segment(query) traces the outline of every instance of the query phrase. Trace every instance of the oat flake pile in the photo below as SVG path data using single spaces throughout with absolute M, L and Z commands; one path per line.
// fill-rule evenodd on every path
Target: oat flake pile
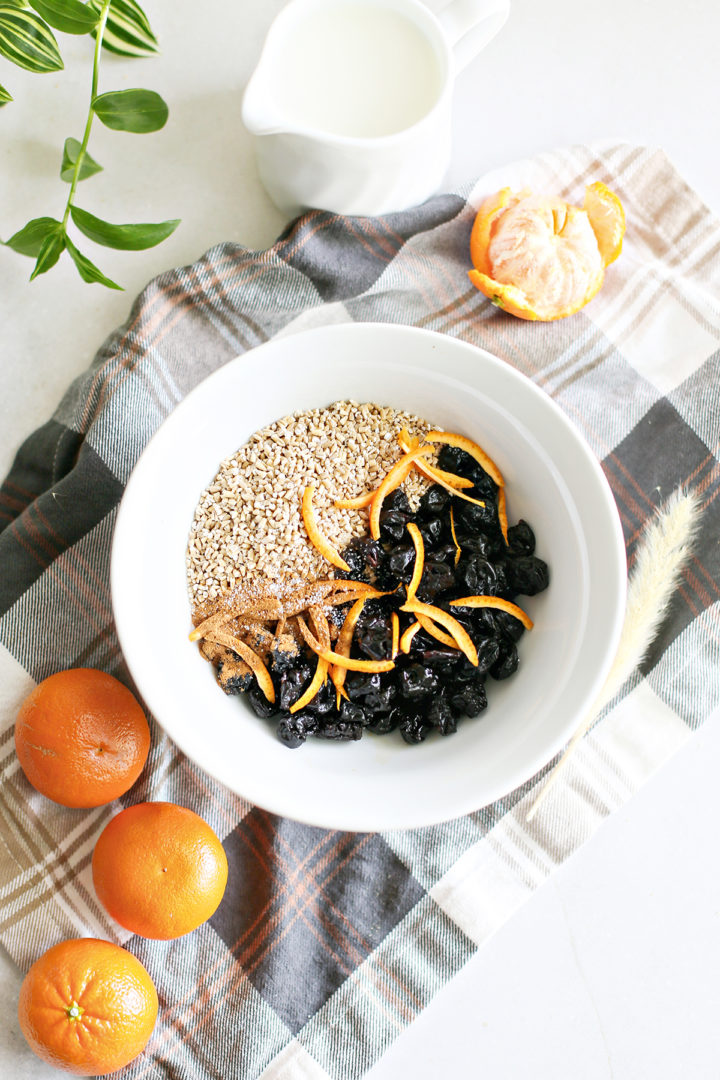
M 315 504 L 321 529 L 338 550 L 367 531 L 367 512 L 333 509 L 333 500 L 353 497 L 375 486 L 401 454 L 394 435 L 405 426 L 412 437 L 431 430 L 429 422 L 405 412 L 369 403 L 344 402 L 283 417 L 257 432 L 225 462 L 200 498 L 190 532 L 187 560 L 189 594 L 194 609 L 238 588 L 261 587 L 264 581 L 279 583 L 292 577 L 308 580 L 333 576 L 333 568 L 308 542 L 301 515 L 298 493 L 311 481 L 316 487 Z M 427 487 L 427 481 L 413 473 L 403 485 L 412 505 Z

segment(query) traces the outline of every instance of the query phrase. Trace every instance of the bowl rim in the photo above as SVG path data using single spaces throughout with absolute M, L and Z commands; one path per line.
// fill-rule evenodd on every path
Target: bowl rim
M 198 383 L 169 414 L 145 446 L 129 476 L 117 514 L 113 533 L 110 572 L 112 607 L 120 646 L 130 673 L 154 718 L 177 747 L 203 770 L 237 794 L 268 811 L 314 826 L 352 831 L 385 831 L 397 828 L 414 828 L 437 824 L 476 811 L 506 795 L 536 775 L 565 746 L 585 713 L 578 708 L 544 749 L 510 769 L 505 780 L 475 798 L 469 792 L 444 813 L 417 806 L 384 813 L 368 813 L 345 807 L 332 807 L 330 813 L 300 806 L 283 791 L 268 791 L 263 784 L 243 784 L 243 790 L 218 773 L 209 757 L 175 731 L 154 684 L 150 692 L 138 675 L 140 665 L 135 651 L 125 578 L 132 541 L 134 503 L 144 484 L 145 463 L 170 439 L 211 385 L 233 378 L 236 366 L 247 360 L 247 351 L 224 364 Z M 277 352 L 281 362 L 288 345 L 296 336 L 323 338 L 336 350 L 347 335 L 364 337 L 369 341 L 375 334 L 397 339 L 397 346 L 420 338 L 431 339 L 436 347 L 482 356 L 482 361 L 535 397 L 572 440 L 605 519 L 608 546 L 604 592 L 609 595 L 613 617 L 608 627 L 607 647 L 584 696 L 584 708 L 589 708 L 602 687 L 615 655 L 624 617 L 627 580 L 625 545 L 615 500 L 601 466 L 588 444 L 560 406 L 522 373 L 488 351 L 463 340 L 431 330 L 384 322 L 344 322 L 311 327 L 281 334 L 251 350 L 266 370 Z

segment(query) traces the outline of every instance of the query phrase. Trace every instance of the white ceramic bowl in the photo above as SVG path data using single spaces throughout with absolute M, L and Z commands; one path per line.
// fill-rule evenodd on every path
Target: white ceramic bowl
M 155 434 L 132 473 L 120 508 L 114 535 L 111 576 L 114 613 L 122 650 L 136 684 L 152 713 L 181 750 L 227 787 L 269 811 L 328 828 L 374 831 L 433 824 L 483 807 L 527 780 L 562 748 L 600 689 L 615 653 L 624 612 L 626 577 L 624 544 L 614 500 L 596 459 L 566 415 L 535 385 L 499 359 L 468 344 L 429 331 L 384 324 L 342 324 L 280 337 L 225 365 L 189 394 Z M 538 554 L 550 565 L 551 581 L 547 591 L 521 602 L 536 624 L 520 641 L 521 665 L 512 679 L 488 683 L 489 707 L 478 719 L 462 721 L 456 734 L 409 747 L 396 734 L 346 743 L 312 740 L 292 751 L 276 740 L 272 723 L 258 719 L 241 697 L 228 697 L 216 686 L 212 670 L 187 638 L 191 626 L 184 553 L 198 497 L 222 462 L 258 429 L 288 413 L 349 398 L 402 408 L 477 440 L 497 462 L 506 479 L 510 522 L 523 518 L 535 528 Z

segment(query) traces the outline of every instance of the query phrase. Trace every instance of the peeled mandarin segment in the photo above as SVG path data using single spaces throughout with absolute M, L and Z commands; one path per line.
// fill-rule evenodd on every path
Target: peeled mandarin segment
M 421 615 L 444 626 L 452 636 L 460 649 L 474 666 L 478 666 L 478 657 L 476 648 L 469 635 L 462 625 L 451 615 L 434 605 L 423 604 L 416 601 L 409 601 L 400 609 L 415 614 L 419 621 L 421 621 Z
M 318 656 L 318 660 L 315 674 L 310 684 L 305 691 L 289 709 L 291 714 L 296 712 L 312 702 L 321 688 L 325 683 L 329 667 L 328 663 L 322 656 Z
M 494 462 L 479 445 L 465 436 L 456 433 L 432 430 L 425 437 L 429 443 L 441 443 L 463 450 L 476 460 L 499 488 L 504 486 L 504 480 L 501 472 Z
M 323 534 L 317 525 L 313 503 L 314 485 L 311 483 L 306 486 L 302 499 L 302 517 L 309 539 L 318 552 L 332 565 L 349 572 L 349 566 Z
M 519 619 L 526 629 L 533 629 L 533 620 L 519 607 L 511 602 L 499 597 L 482 595 L 475 595 L 450 601 L 450 606 L 478 608 L 487 607 L 501 610 Z
M 621 201 L 604 183 L 599 181 L 587 186 L 583 206 L 596 237 L 601 256 L 606 267 L 616 260 L 621 253 L 626 224 L 625 213 Z
M 493 225 L 500 214 L 509 206 L 517 202 L 521 196 L 514 195 L 509 187 L 506 187 L 484 200 L 477 213 L 472 228 L 470 243 L 470 254 L 473 265 L 480 273 L 489 274 L 490 270 L 487 254 L 491 236 Z
M 407 588 L 407 596 L 408 600 L 413 600 L 421 580 L 424 568 L 425 553 L 423 537 L 417 525 L 413 522 L 409 522 L 406 527 L 412 539 L 415 550 L 415 564 L 411 580 Z

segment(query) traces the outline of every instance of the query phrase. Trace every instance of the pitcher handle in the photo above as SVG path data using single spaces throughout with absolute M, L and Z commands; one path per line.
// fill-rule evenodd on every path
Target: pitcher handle
M 434 14 L 442 25 L 454 55 L 457 71 L 462 70 L 501 29 L 508 17 L 510 6 L 509 0 L 452 0 Z

